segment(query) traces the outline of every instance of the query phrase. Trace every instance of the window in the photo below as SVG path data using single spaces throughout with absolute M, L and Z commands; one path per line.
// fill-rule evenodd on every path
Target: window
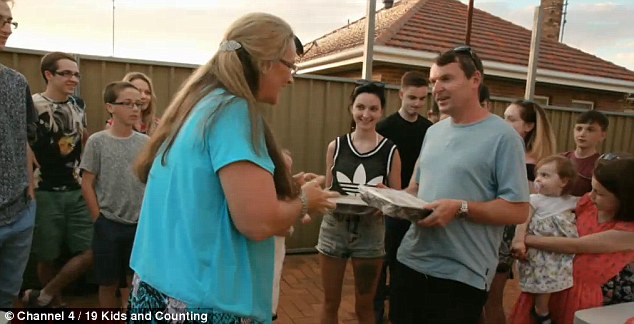
M 533 98 L 533 100 L 541 106 L 548 106 L 550 101 L 550 99 L 548 96 L 534 95 Z
M 579 108 L 589 110 L 594 110 L 594 102 L 590 101 L 580 100 L 576 100 L 574 99 L 573 98 L 571 107 L 575 108 Z

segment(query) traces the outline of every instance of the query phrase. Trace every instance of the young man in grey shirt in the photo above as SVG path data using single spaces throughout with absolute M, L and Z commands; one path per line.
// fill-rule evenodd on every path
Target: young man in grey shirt
M 128 266 L 145 187 L 132 172 L 132 164 L 148 141 L 148 136 L 135 132 L 133 128 L 140 116 L 140 92 L 129 82 L 114 82 L 106 86 L 104 93 L 104 100 L 107 110 L 112 116 L 113 122 L 111 128 L 93 134 L 87 142 L 80 166 L 82 173 L 82 191 L 92 218 L 95 222 L 92 247 L 94 255 L 95 273 L 95 281 L 100 285 L 99 292 L 100 306 L 106 308 L 126 308 L 127 299 L 129 292 L 129 288 L 121 288 L 121 304 L 115 297 L 116 289 L 129 286 L 131 281 L 131 271 Z M 127 278 L 123 283 L 121 278 Z

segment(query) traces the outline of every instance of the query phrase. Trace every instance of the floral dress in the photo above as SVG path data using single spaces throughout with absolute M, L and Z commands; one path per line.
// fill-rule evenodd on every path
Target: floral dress
M 573 254 L 558 253 L 529 248 L 527 255 L 527 261 L 519 262 L 520 287 L 522 291 L 530 293 L 551 293 L 570 288 L 573 283 Z M 529 199 L 534 212 L 526 234 L 551 237 L 578 237 L 575 216 L 573 212 L 579 199 L 573 196 L 551 197 L 540 194 L 532 194 Z
M 574 320 L 574 313 L 579 310 L 603 306 L 602 290 L 601 286 L 616 275 L 629 263 L 634 259 L 634 250 L 620 252 L 595 254 L 579 254 L 575 256 L 573 267 L 573 287 L 552 294 L 550 300 L 551 319 L 558 324 L 572 324 Z M 617 230 L 634 232 L 634 222 L 613 221 L 601 223 L 598 222 L 598 212 L 595 205 L 591 201 L 587 193 L 579 202 L 576 209 L 577 215 L 577 229 L 580 237 L 610 230 Z M 530 324 L 534 323 L 530 313 L 534 303 L 533 294 L 522 292 L 511 315 L 511 323 L 521 323 Z

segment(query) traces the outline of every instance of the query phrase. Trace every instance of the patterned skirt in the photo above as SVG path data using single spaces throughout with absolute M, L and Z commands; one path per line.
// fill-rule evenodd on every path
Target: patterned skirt
M 186 303 L 168 296 L 160 292 L 148 284 L 143 282 L 136 274 L 133 279 L 129 302 L 129 323 L 179 323 L 187 324 L 202 323 L 225 324 L 259 324 L 263 323 L 252 318 L 248 318 L 211 309 L 190 308 Z

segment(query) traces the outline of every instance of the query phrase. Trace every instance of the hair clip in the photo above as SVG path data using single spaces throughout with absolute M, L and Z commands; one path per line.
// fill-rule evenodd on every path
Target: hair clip
M 224 52 L 235 51 L 241 48 L 242 46 L 239 42 L 232 40 L 225 40 L 220 43 L 219 50 Z

